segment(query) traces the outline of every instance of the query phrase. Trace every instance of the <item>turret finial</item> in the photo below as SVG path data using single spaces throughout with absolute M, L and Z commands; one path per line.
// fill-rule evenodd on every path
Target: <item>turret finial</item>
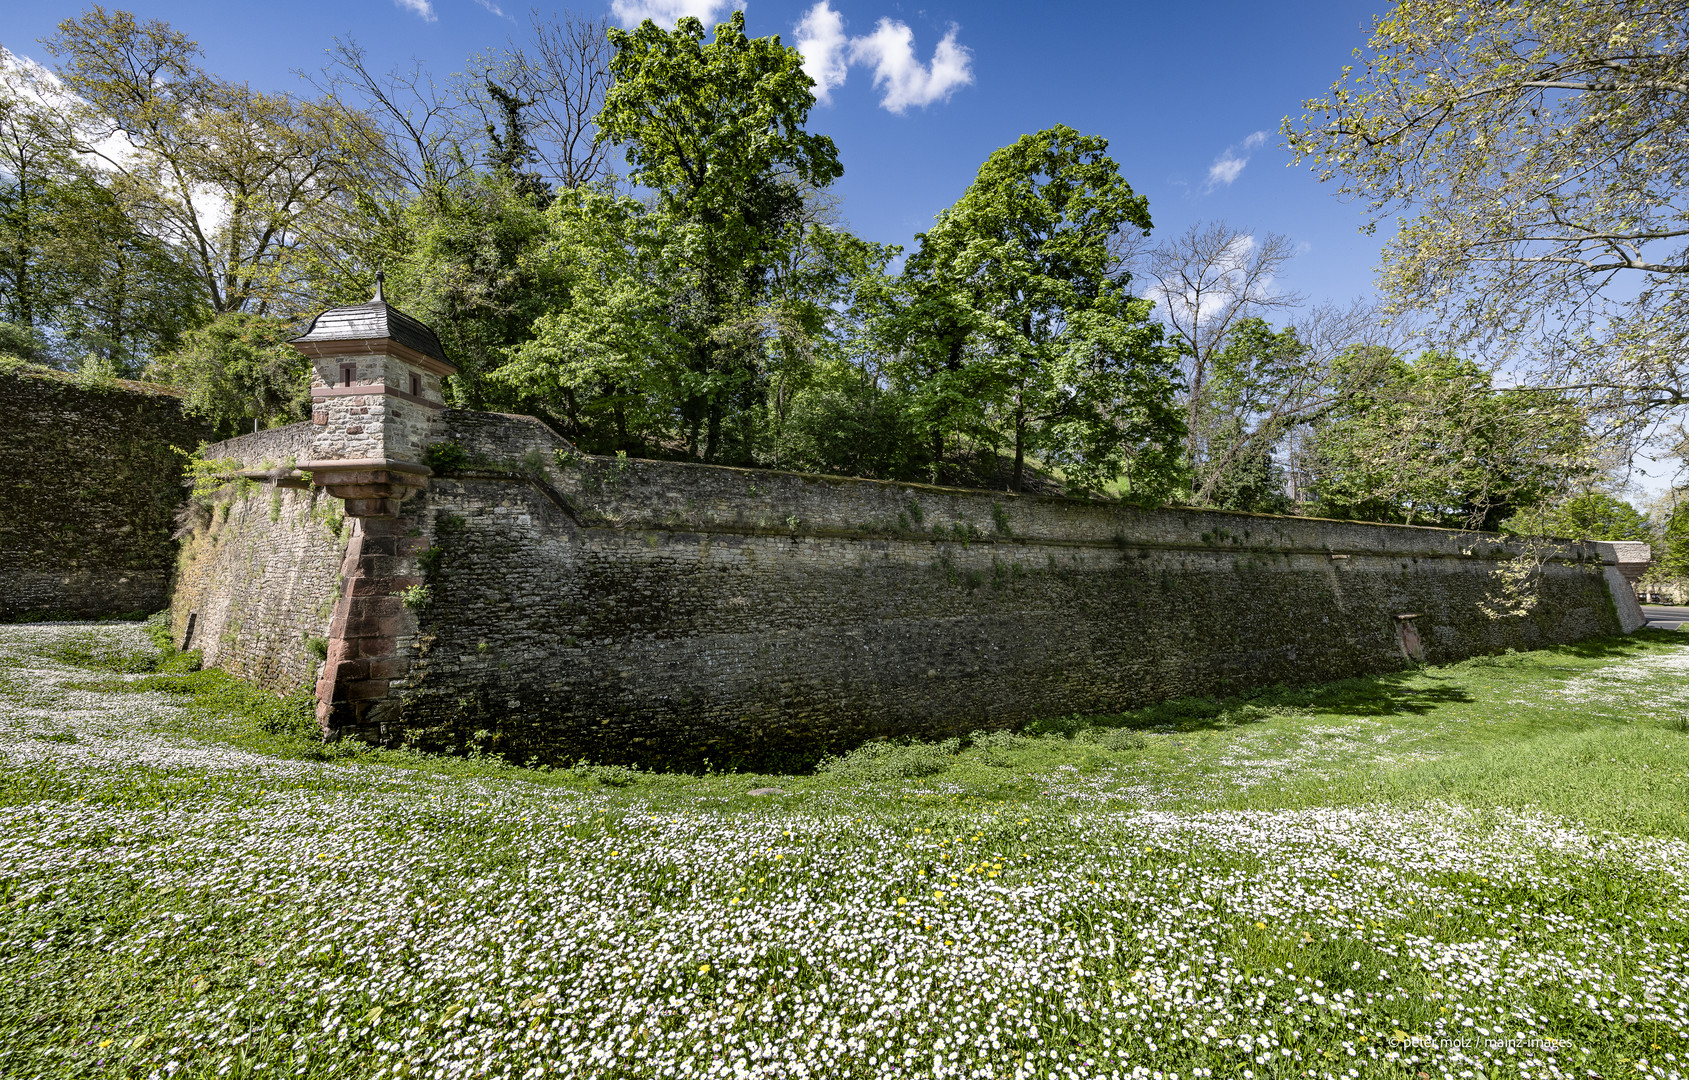
M 376 290 L 371 302 L 385 302 L 384 291 L 385 271 L 378 270 L 375 275 L 376 281 Z

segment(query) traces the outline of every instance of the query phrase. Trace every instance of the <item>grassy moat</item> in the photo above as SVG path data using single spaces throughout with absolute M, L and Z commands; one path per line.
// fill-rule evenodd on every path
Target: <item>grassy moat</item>
M 1689 637 L 1659 632 L 1223 702 L 1194 701 L 946 743 L 867 747 L 807 775 L 647 773 L 590 765 L 548 770 L 316 743 L 299 703 L 279 702 L 217 672 L 175 671 L 136 624 L 0 626 L 0 1075 L 306 1077 L 1298 1077 L 1685 1076 L 1689 1067 Z

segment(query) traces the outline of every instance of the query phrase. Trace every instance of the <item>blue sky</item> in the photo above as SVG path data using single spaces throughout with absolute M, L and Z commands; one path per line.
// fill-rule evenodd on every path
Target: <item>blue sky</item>
M 1059 122 L 1106 138 L 1129 183 L 1148 198 L 1158 237 L 1216 217 L 1237 226 L 1289 235 L 1302 249 L 1283 277 L 1283 287 L 1338 301 L 1370 293 L 1380 238 L 1360 234 L 1362 215 L 1304 169 L 1288 168 L 1278 131 L 1282 118 L 1329 85 L 1364 39 L 1374 11 L 1383 12 L 1384 1 L 1304 0 L 1298 4 L 1086 2 L 901 4 L 891 0 L 826 0 L 829 14 L 840 59 L 856 57 L 811 116 L 811 128 L 835 138 L 847 171 L 839 185 L 848 222 L 864 237 L 906 244 L 963 191 L 986 154 L 1024 134 Z M 267 89 L 299 89 L 295 70 L 318 68 L 333 37 L 353 37 L 368 50 L 373 67 L 386 68 L 417 58 L 441 75 L 460 69 L 469 54 L 499 45 L 526 19 L 522 0 L 300 0 L 285 4 L 195 0 L 144 0 L 110 5 L 166 21 L 201 42 L 210 70 Z M 10 3 L 0 10 L 0 45 L 45 63 L 38 39 L 83 8 L 77 3 Z M 752 34 L 779 34 L 790 45 L 816 0 L 749 0 L 745 15 Z M 654 9 L 710 9 L 710 0 L 615 0 L 623 17 Z M 615 14 L 611 0 L 576 4 L 582 14 Z

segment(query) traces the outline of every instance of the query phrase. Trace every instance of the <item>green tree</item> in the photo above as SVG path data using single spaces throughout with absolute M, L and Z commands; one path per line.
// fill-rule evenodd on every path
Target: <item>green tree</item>
M 1123 476 L 1137 499 L 1160 501 L 1178 475 L 1178 443 L 1185 429 L 1172 400 L 1177 390 L 1176 351 L 1164 344 L 1160 325 L 1150 320 L 1151 302 L 1131 296 L 1127 275 L 1114 270 L 1113 240 L 1123 229 L 1147 233 L 1151 225 L 1146 202 L 1121 177 L 1104 140 L 1059 126 L 1024 137 L 990 155 L 967 191 L 921 238 L 913 273 L 925 278 L 913 289 L 941 311 L 931 352 L 956 366 L 965 376 L 917 385 L 918 394 L 931 390 L 953 401 L 960 383 L 992 410 L 1014 457 L 1009 487 L 1023 487 L 1027 453 L 1034 450 L 1062 468 L 1079 488 L 1095 488 Z
M 649 454 L 679 430 L 681 409 L 688 391 L 688 343 L 680 339 L 670 312 L 671 288 L 677 277 L 665 215 L 649 213 L 640 201 L 585 187 L 562 191 L 546 213 L 546 235 L 535 264 L 553 285 L 550 304 L 532 323 L 530 338 L 510 347 L 507 361 L 496 373 L 497 380 L 527 401 L 539 403 L 560 422 L 566 433 L 588 451 Z
M 531 337 L 535 320 L 557 303 L 555 285 L 539 252 L 547 237 L 546 214 L 517 176 L 496 170 L 464 174 L 449 184 L 428 186 L 401 208 L 389 240 L 389 280 L 394 302 L 433 328 L 459 371 L 449 380 L 448 399 L 459 408 L 485 408 L 515 404 L 506 384 L 490 379 L 491 373 L 506 362 L 510 352 Z
M 1283 125 L 1293 151 L 1382 220 L 1410 212 L 1384 253 L 1382 282 L 1397 308 L 1435 311 L 1443 328 L 1482 345 L 1495 361 L 1511 355 L 1540 362 L 1536 385 L 1566 387 L 1636 428 L 1651 414 L 1689 404 L 1689 370 L 1682 362 L 1689 336 L 1689 188 L 1689 3 L 1638 4 L 1625 0 L 1404 0 L 1375 22 L 1369 42 L 1325 97 L 1307 102 L 1307 115 Z
M 1218 347 L 1209 351 L 1203 390 L 1190 396 L 1195 405 L 1189 412 L 1196 426 L 1186 441 L 1192 452 L 1192 488 L 1195 501 L 1229 509 L 1278 513 L 1288 508 L 1283 471 L 1273 462 L 1272 452 L 1296 413 L 1285 408 L 1308 376 L 1308 349 L 1293 327 L 1276 331 L 1262 319 L 1252 315 L 1236 322 Z
M 0 318 L 36 332 L 38 320 L 47 323 L 62 291 L 56 271 L 60 263 L 49 250 L 63 230 L 60 195 L 67 181 L 80 172 L 74 158 L 75 134 L 61 113 L 40 99 L 40 87 L 21 70 L 9 64 L 0 67 Z
M 938 248 L 922 243 L 906 262 L 902 275 L 881 287 L 872 321 L 873 330 L 892 360 L 887 368 L 899 387 L 907 391 L 908 408 L 925 435 L 929 479 L 936 484 L 958 480 L 946 471 L 965 445 L 992 445 L 997 436 L 987 423 L 987 403 L 997 396 L 996 375 L 989 365 L 977 363 L 978 312 L 966 285 L 944 260 Z
M 1341 365 L 1376 373 L 1368 386 L 1349 395 L 1317 422 L 1310 464 L 1320 512 L 1337 517 L 1495 530 L 1509 517 L 1541 505 L 1587 468 L 1589 441 L 1580 410 L 1560 396 L 1541 391 L 1496 391 L 1488 373 L 1471 361 L 1429 350 L 1411 362 L 1394 356 L 1384 364 L 1359 349 Z
M 1689 580 L 1689 504 L 1676 503 L 1663 515 L 1653 555 L 1653 562 L 1647 576 L 1650 581 L 1683 583 Z
M 310 362 L 287 343 L 297 330 L 288 320 L 245 313 L 224 314 L 187 334 L 181 348 L 157 362 L 156 376 L 186 389 L 185 410 L 208 419 L 224 437 L 261 427 L 281 426 L 308 419 L 310 404 Z
M 143 230 L 110 191 L 105 176 L 76 158 L 76 134 L 53 99 L 51 86 L 30 80 L 19 68 L 0 69 L 0 318 L 30 329 L 30 355 L 41 361 L 71 368 L 92 360 L 114 375 L 138 375 L 149 359 L 176 346 L 184 330 L 204 320 L 203 305 L 189 266 L 179 250 Z
M 1648 519 L 1630 504 L 1605 493 L 1590 492 L 1570 498 L 1532 518 L 1508 522 L 1510 530 L 1579 539 L 1650 542 L 1653 538 Z
M 832 140 L 803 129 L 814 98 L 800 55 L 774 38 L 751 39 L 745 35 L 743 13 L 735 12 L 706 45 L 701 22 L 683 17 L 671 33 L 647 20 L 633 31 L 609 30 L 616 52 L 610 66 L 614 78 L 598 120 L 601 139 L 624 148 L 634 182 L 654 191 L 656 210 L 669 219 L 680 266 L 689 272 L 673 294 L 670 319 L 687 344 L 688 388 L 681 408 L 688 451 L 707 460 L 748 460 L 755 451 L 746 423 L 764 401 L 763 345 L 769 321 L 756 310 L 769 300 L 774 271 L 784 252 L 804 237 L 803 188 L 823 188 L 843 173 Z
M 101 137 L 119 136 L 134 152 L 105 155 L 110 187 L 138 228 L 183 253 L 192 266 L 205 305 L 215 312 L 283 313 L 312 305 L 301 283 L 312 260 L 335 256 L 313 242 L 320 222 L 347 214 L 372 180 L 369 169 L 377 156 L 367 152 L 379 139 L 365 118 L 329 99 L 303 100 L 219 79 L 198 65 L 199 45 L 161 20 L 138 21 L 132 14 L 92 5 L 78 18 L 64 20 L 46 44 L 66 88 L 84 103 L 75 120 L 87 137 L 78 148 L 98 154 Z

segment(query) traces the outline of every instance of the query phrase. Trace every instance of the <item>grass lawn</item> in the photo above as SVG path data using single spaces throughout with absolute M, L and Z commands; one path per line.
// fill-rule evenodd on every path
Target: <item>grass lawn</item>
M 1689 637 L 1660 632 L 1224 702 L 1194 701 L 939 744 L 871 745 L 807 775 L 657 774 L 590 765 L 548 770 L 318 744 L 305 734 L 303 703 L 272 700 L 221 674 L 165 666 L 140 625 L 0 626 L 0 1075 L 308 1077 L 1302 1077 L 1685 1076 L 1689 1056 Z

